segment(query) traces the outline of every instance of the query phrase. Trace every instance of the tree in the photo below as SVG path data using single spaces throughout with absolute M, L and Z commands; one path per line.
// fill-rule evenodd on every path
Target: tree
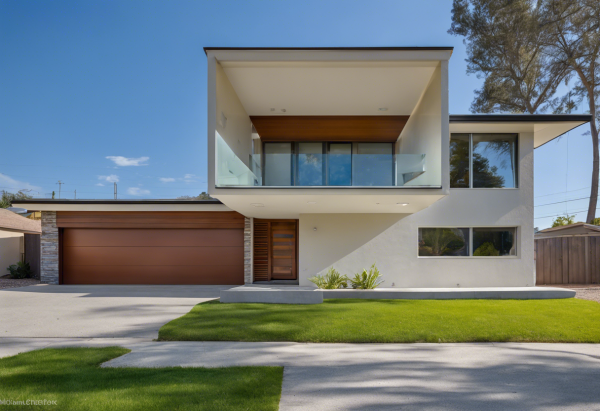
M 215 200 L 215 199 L 205 192 L 203 192 L 197 196 L 183 196 L 177 197 L 177 200 Z
M 485 79 L 481 89 L 476 91 L 476 97 L 470 109 L 474 112 L 495 112 L 540 113 L 551 109 L 557 113 L 570 112 L 581 103 L 587 103 L 593 119 L 589 126 L 593 145 L 593 166 L 590 199 L 586 221 L 590 223 L 594 220 L 597 204 L 600 163 L 598 130 L 600 126 L 600 114 L 598 110 L 600 95 L 600 2 L 596 0 L 453 0 L 451 34 L 464 36 L 468 54 L 467 73 L 475 73 Z M 571 79 L 575 79 L 574 87 L 567 96 L 555 97 L 558 86 L 564 81 L 568 83 Z
M 548 64 L 549 56 L 542 52 L 547 35 L 539 24 L 541 18 L 537 2 L 533 0 L 453 0 L 452 19 L 450 34 L 462 36 L 467 47 L 467 73 L 474 73 L 485 80 L 481 89 L 475 91 L 476 96 L 471 106 L 471 111 L 477 113 L 509 112 L 534 114 L 548 110 L 553 104 L 553 97 L 558 87 L 568 74 L 568 68 Z
M 11 193 L 2 189 L 1 193 L 0 208 L 7 208 L 12 206 L 12 203 L 21 200 L 31 199 L 33 197 L 28 194 L 28 190 L 20 190 L 16 193 Z
M 600 164 L 598 128 L 600 128 L 600 113 L 597 108 L 600 103 L 600 2 L 596 0 L 544 0 L 540 9 L 544 17 L 542 24 L 543 30 L 549 34 L 544 40 L 544 52 L 550 60 L 550 64 L 557 69 L 568 70 L 573 73 L 576 80 L 574 87 L 566 98 L 564 98 L 560 109 L 568 112 L 578 104 L 587 102 L 592 119 L 590 123 L 590 130 L 593 146 L 593 165 L 590 198 L 586 222 L 592 224 L 595 218 L 597 205 Z
M 575 215 L 570 215 L 566 214 L 565 216 L 560 216 L 556 217 L 552 224 L 552 227 L 556 227 L 574 224 L 575 222 Z
M 450 182 L 451 187 L 469 187 L 469 146 L 468 142 L 462 141 L 453 141 L 450 146 Z M 478 153 L 473 153 L 473 175 L 477 176 L 477 180 L 480 185 L 486 187 L 499 188 L 504 187 L 505 182 L 504 177 L 498 174 L 498 170 L 496 166 L 490 167 L 489 160 Z M 495 146 L 491 146 L 493 150 L 496 150 Z

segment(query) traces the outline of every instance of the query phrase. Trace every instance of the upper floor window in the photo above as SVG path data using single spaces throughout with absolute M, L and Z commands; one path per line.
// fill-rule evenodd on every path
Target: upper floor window
M 450 149 L 450 188 L 518 188 L 518 138 L 517 134 L 457 134 L 451 134 Z

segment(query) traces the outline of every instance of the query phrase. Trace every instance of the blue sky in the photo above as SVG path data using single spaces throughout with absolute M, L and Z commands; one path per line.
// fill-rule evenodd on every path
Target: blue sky
M 58 189 L 57 180 L 63 180 L 62 197 L 73 198 L 76 189 L 78 198 L 113 198 L 113 181 L 118 180 L 119 198 L 174 198 L 181 195 L 195 195 L 206 190 L 206 63 L 203 46 L 261 46 L 284 47 L 335 46 L 455 46 L 450 65 L 450 113 L 468 113 L 474 90 L 481 82 L 474 75 L 466 76 L 465 49 L 461 38 L 449 36 L 451 1 L 432 0 L 360 1 L 134 1 L 4 1 L 0 3 L 0 137 L 2 144 L 0 160 L 0 189 L 30 188 L 34 195 L 43 197 Z M 590 136 L 581 136 L 587 125 L 535 151 L 536 226 L 547 227 L 556 214 L 586 210 L 588 200 L 565 201 L 589 196 L 592 163 Z M 580 212 L 576 219 L 585 220 L 585 212 Z

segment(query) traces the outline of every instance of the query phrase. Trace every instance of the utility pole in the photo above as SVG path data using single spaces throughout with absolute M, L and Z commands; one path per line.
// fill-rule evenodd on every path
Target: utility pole
M 114 198 L 116 201 L 117 197 L 117 184 L 118 183 L 114 182 Z
M 61 188 L 64 183 L 60 180 L 55 184 L 58 184 L 59 186 L 59 195 L 58 197 L 60 200 L 61 196 Z
M 76 190 L 74 190 L 74 199 L 76 199 Z

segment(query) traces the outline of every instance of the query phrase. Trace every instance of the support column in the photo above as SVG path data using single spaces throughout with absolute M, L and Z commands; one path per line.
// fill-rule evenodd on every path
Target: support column
M 252 284 L 253 282 L 252 252 L 253 244 L 252 234 L 253 228 L 253 218 L 245 218 L 244 235 L 244 280 L 245 284 Z
M 40 279 L 42 283 L 53 284 L 59 284 L 59 241 L 58 229 L 56 225 L 56 212 L 50 211 L 41 211 L 41 225 L 42 231 L 40 240 L 41 248 Z

